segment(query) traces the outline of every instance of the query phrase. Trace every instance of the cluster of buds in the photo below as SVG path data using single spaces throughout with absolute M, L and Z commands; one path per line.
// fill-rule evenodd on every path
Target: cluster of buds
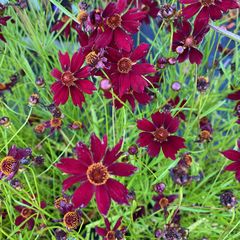
M 168 65 L 175 65 L 177 63 L 177 59 L 175 58 L 169 58 L 162 57 L 158 58 L 156 66 L 158 67 L 156 68 L 163 69 Z
M 159 183 L 154 186 L 154 190 L 159 194 L 152 197 L 155 202 L 153 209 L 154 211 L 163 210 L 164 215 L 165 219 L 168 215 L 168 211 L 167 209 L 170 204 L 179 196 L 177 195 L 166 195 L 163 193 L 166 187 L 164 183 Z
M 176 7 L 175 5 L 166 4 L 162 6 L 161 6 L 159 11 L 158 13 L 158 17 L 159 17 L 163 20 L 167 22 L 168 22 L 173 19 L 174 19 L 175 15 L 176 17 L 177 12 Z
M 170 223 L 170 224 L 165 225 L 163 230 L 157 229 L 155 232 L 155 236 L 157 239 L 172 240 L 178 240 L 176 239 L 186 240 L 188 237 L 188 231 L 180 226 L 179 224 Z
M 232 191 L 228 190 L 224 192 L 220 195 L 220 201 L 222 205 L 230 209 L 235 207 L 237 203 L 237 200 Z
M 203 143 L 204 142 L 210 142 L 212 140 L 212 136 L 213 130 L 212 125 L 207 117 L 204 117 L 200 119 L 199 124 L 200 129 L 199 140 L 197 142 Z

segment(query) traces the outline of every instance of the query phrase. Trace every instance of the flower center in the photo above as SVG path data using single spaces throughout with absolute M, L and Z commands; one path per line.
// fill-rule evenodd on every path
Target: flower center
M 208 6 L 214 3 L 214 0 L 202 0 L 201 3 L 203 6 Z
M 5 156 L 7 157 L 3 158 L 0 164 L 0 170 L 3 174 L 7 176 L 11 174 L 12 173 L 14 169 L 13 169 L 15 164 L 17 163 L 17 160 L 15 159 L 11 156 Z
M 128 73 L 130 72 L 132 68 L 132 64 L 133 64 L 131 60 L 128 58 L 124 57 L 120 59 L 117 64 L 118 71 L 121 73 Z
M 78 227 L 80 220 L 80 218 L 77 212 L 73 211 L 69 212 L 68 212 L 64 215 L 63 222 L 66 227 L 70 229 L 74 229 Z
M 109 173 L 106 166 L 105 166 L 101 163 L 94 163 L 88 167 L 87 172 L 86 174 L 89 181 L 91 183 L 94 185 L 99 186 L 97 185 L 102 185 L 106 183 L 109 177 Z
M 28 208 L 23 208 L 21 211 L 21 215 L 23 218 L 27 218 L 31 216 L 33 214 L 33 210 Z
M 211 135 L 210 131 L 206 130 L 202 130 L 200 133 L 200 138 L 203 140 L 207 140 L 211 139 Z
M 107 240 L 116 240 L 115 233 L 114 231 L 108 231 L 107 235 L 106 236 Z
M 184 45 L 187 47 L 191 47 L 195 45 L 195 41 L 193 37 L 194 36 L 190 36 L 186 38 L 185 41 Z
M 97 64 L 98 60 L 98 56 L 96 52 L 94 51 L 90 51 L 92 52 L 88 53 L 85 59 L 86 59 L 86 62 L 88 65 L 92 65 L 93 66 Z
M 108 20 L 106 22 L 108 26 L 114 30 L 115 29 L 118 27 L 122 26 L 121 25 L 122 20 L 120 15 L 118 14 L 114 14 L 114 15 L 106 19 Z
M 50 121 L 50 123 L 51 127 L 56 128 L 60 127 L 62 125 L 62 121 L 61 118 L 52 118 Z
M 2 83 L 0 83 L 0 90 L 6 90 L 7 87 L 6 84 Z
M 162 128 L 158 128 L 154 133 L 154 135 L 155 139 L 161 142 L 166 141 L 167 137 L 168 139 L 169 133 L 165 128 L 161 127 Z
M 81 24 L 87 20 L 88 14 L 85 10 L 80 10 L 77 16 L 77 19 L 80 24 Z
M 162 209 L 167 207 L 169 204 L 169 200 L 166 198 L 164 197 L 160 199 L 159 204 Z
M 54 203 L 55 208 L 60 209 L 61 207 L 61 203 L 67 203 L 68 202 L 66 198 L 62 197 L 61 197 L 57 199 L 56 199 Z
M 72 72 L 68 71 L 67 71 L 63 73 L 61 77 L 61 80 L 64 85 L 68 86 L 68 87 L 73 85 L 75 80 L 76 80 Z
M 62 17 L 61 20 L 64 24 L 65 23 L 69 20 L 69 17 L 65 15 L 65 16 Z

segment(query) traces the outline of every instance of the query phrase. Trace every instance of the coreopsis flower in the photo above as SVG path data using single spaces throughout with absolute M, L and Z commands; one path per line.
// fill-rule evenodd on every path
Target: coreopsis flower
M 3 158 L 0 162 L 0 179 L 4 178 L 5 176 L 7 180 L 11 180 L 16 174 L 18 171 L 20 167 L 21 161 L 23 161 L 27 158 L 31 156 L 32 152 L 30 148 L 17 148 L 14 144 L 9 150 L 7 156 Z
M 237 203 L 237 200 L 232 191 L 228 190 L 226 191 L 224 191 L 220 196 L 220 201 L 222 205 L 230 209 L 235 207 Z
M 116 109 L 119 109 L 123 107 L 124 106 L 123 103 L 129 102 L 133 112 L 135 111 L 136 103 L 135 104 L 136 100 L 139 104 L 144 105 L 148 104 L 151 100 L 151 97 L 144 91 L 143 93 L 139 93 L 134 91 L 130 91 L 125 93 L 121 96 L 118 96 L 118 94 L 117 90 L 114 90 L 114 94 L 118 97 L 113 96 L 111 92 L 109 91 L 105 91 L 104 96 L 108 99 L 113 99 L 113 104 Z
M 240 141 L 239 139 L 237 143 L 239 150 L 237 151 L 238 150 L 233 150 L 231 149 L 221 152 L 226 158 L 232 161 L 234 162 L 225 167 L 226 172 L 227 171 L 231 171 L 235 172 L 235 176 L 238 181 L 240 182 Z
M 172 50 L 179 54 L 178 58 L 177 58 L 179 62 L 182 62 L 189 58 L 191 64 L 200 64 L 202 60 L 203 56 L 203 55 L 197 48 L 200 43 L 203 39 L 206 34 L 209 30 L 209 27 L 205 25 L 199 24 L 195 25 L 193 31 L 190 23 L 186 21 L 184 21 L 181 26 L 179 26 L 177 30 L 173 35 L 173 37 Z
M 85 79 L 90 76 L 90 66 L 80 67 L 83 65 L 85 58 L 82 52 L 78 51 L 73 54 L 71 61 L 68 53 L 63 54 L 59 51 L 59 59 L 62 68 L 62 72 L 55 68 L 52 70 L 51 75 L 57 79 L 57 81 L 51 85 L 51 89 L 54 95 L 54 101 L 56 105 L 62 104 L 66 103 L 68 99 L 70 93 L 74 105 L 81 108 L 83 103 L 85 100 L 84 93 L 88 94 L 92 94 L 95 89 L 96 89 L 94 85 L 91 81 Z
M 197 78 L 197 86 L 196 86 L 198 91 L 201 93 L 206 92 L 210 85 L 209 80 L 207 77 L 201 76 Z
M 34 208 L 31 204 L 24 200 L 22 202 L 24 205 L 25 206 L 21 205 L 15 206 L 15 208 L 20 214 L 15 220 L 15 225 L 17 226 L 22 225 L 21 228 L 28 227 L 29 230 L 32 230 L 35 224 L 36 217 L 38 216 L 37 211 L 37 209 L 34 209 Z M 41 201 L 40 206 L 43 210 L 46 206 L 46 203 L 43 201 Z
M 234 109 L 236 113 L 236 115 L 238 118 L 237 123 L 240 124 L 240 90 L 237 90 L 237 91 L 228 95 L 227 98 L 231 100 L 237 101 L 236 105 Z
M 127 9 L 128 5 L 127 4 L 127 0 L 118 0 L 117 3 L 110 2 L 103 11 L 102 16 L 104 18 L 104 22 L 103 26 L 99 29 L 99 33 L 98 37 L 96 41 L 96 46 L 99 48 L 107 46 L 112 42 L 116 45 L 118 49 L 121 49 L 128 52 L 132 50 L 131 49 L 133 44 L 133 40 L 131 35 L 137 33 L 139 29 L 141 23 L 140 21 L 145 18 L 145 12 L 141 11 L 137 8 L 133 8 Z
M 180 102 L 180 98 L 181 97 L 177 96 L 173 99 L 170 99 L 167 104 L 163 107 L 164 111 L 170 111 L 174 108 L 178 106 L 179 108 L 183 108 L 187 101 L 188 100 L 184 99 L 181 101 Z M 186 121 L 186 117 L 184 113 L 180 110 L 179 112 L 178 110 L 176 116 L 180 119 L 184 121 Z
M 46 121 L 42 124 L 44 124 L 44 130 L 48 128 L 50 129 L 50 134 L 52 134 L 56 131 L 60 130 L 63 124 L 62 118 L 53 117 L 51 120 L 47 121 Z
M 148 81 L 143 77 L 146 75 L 152 73 L 156 71 L 153 65 L 146 63 L 140 63 L 139 61 L 143 59 L 146 56 L 149 49 L 149 44 L 142 43 L 133 51 L 128 53 L 111 48 L 108 49 L 108 59 L 111 63 L 111 67 L 110 69 L 111 75 L 109 76 L 113 83 L 114 88 L 119 89 L 119 94 L 121 98 L 125 92 L 126 93 L 131 90 L 132 90 L 138 93 L 143 93 L 145 88 L 149 85 Z
M 102 142 L 95 134 L 91 134 L 91 144 L 90 148 L 81 142 L 77 144 L 75 149 L 78 159 L 70 158 L 62 158 L 60 162 L 55 166 L 62 171 L 71 175 L 71 176 L 63 181 L 63 190 L 66 190 L 79 181 L 80 185 L 73 194 L 72 201 L 75 207 L 86 207 L 95 193 L 96 200 L 98 208 L 101 214 L 107 215 L 111 203 L 111 199 L 120 204 L 128 204 L 127 193 L 128 195 L 128 190 L 124 185 L 112 178 L 112 175 L 119 176 L 124 176 L 126 177 L 131 175 L 138 169 L 134 166 L 127 163 L 115 163 L 122 154 L 120 150 L 123 140 L 121 139 L 116 146 L 111 149 L 107 148 L 107 136 L 105 135 Z
M 3 35 L 2 30 L 2 26 L 6 26 L 7 25 L 7 21 L 12 17 L 10 16 L 3 16 L 4 12 L 7 7 L 4 5 L 0 3 L 0 40 L 4 42 L 6 42 L 6 40 Z
M 145 118 L 137 121 L 137 125 L 138 129 L 144 131 L 140 133 L 137 142 L 142 148 L 147 146 L 147 150 L 148 154 L 152 157 L 156 157 L 159 153 L 162 148 L 163 153 L 166 158 L 170 158 L 174 160 L 176 159 L 176 154 L 180 149 L 185 148 L 184 144 L 185 140 L 181 137 L 172 135 L 179 129 L 180 120 L 176 117 L 172 117 L 170 113 L 162 112 L 157 112 L 151 115 L 152 122 Z
M 219 19 L 222 18 L 222 14 L 226 12 L 231 9 L 234 9 L 239 8 L 239 3 L 235 0 L 184 0 L 180 0 L 180 3 L 184 4 L 188 4 L 187 6 L 182 9 L 182 14 L 187 20 L 197 14 L 195 21 L 195 25 L 199 23 L 203 25 L 207 25 L 210 19 L 214 21 Z
M 200 129 L 199 138 L 198 142 L 202 143 L 205 142 L 210 142 L 212 139 L 213 128 L 211 123 L 207 117 L 204 117 L 200 119 L 199 125 Z
M 108 240 L 123 239 L 123 237 L 125 233 L 125 228 L 121 228 L 122 218 L 121 216 L 117 221 L 112 229 L 111 230 L 111 225 L 108 219 L 106 218 L 104 219 L 106 227 L 107 228 L 96 227 L 96 230 L 97 234 L 103 237 L 103 240 Z

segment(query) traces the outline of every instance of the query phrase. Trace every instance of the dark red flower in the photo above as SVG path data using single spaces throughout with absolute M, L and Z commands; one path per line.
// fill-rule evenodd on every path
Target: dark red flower
M 106 227 L 107 228 L 104 228 L 96 227 L 96 231 L 98 235 L 103 236 L 103 240 L 108 240 L 123 239 L 123 235 L 125 234 L 125 229 L 120 229 L 120 228 L 122 221 L 122 217 L 120 217 L 117 221 L 113 228 L 114 229 L 111 229 L 111 225 L 108 219 L 106 218 L 104 219 Z
M 76 147 L 76 153 L 79 159 L 68 158 L 64 158 L 56 165 L 62 172 L 72 175 L 63 182 L 63 189 L 66 190 L 79 181 L 81 184 L 73 194 L 72 201 L 75 207 L 86 207 L 92 198 L 95 192 L 95 195 L 98 208 L 101 214 L 106 215 L 108 212 L 112 199 L 119 204 L 128 204 L 127 196 L 128 192 L 127 188 L 122 184 L 110 177 L 111 175 L 122 176 L 130 176 L 138 169 L 131 164 L 125 163 L 114 163 L 122 154 L 120 151 L 123 142 L 122 138 L 115 147 L 111 149 L 107 148 L 107 136 L 105 135 L 102 142 L 95 134 L 91 134 L 91 144 L 90 149 L 80 141 Z
M 21 161 L 31 156 L 32 152 L 30 148 L 17 148 L 14 144 L 9 150 L 7 156 L 2 159 L 0 163 L 0 178 L 1 180 L 4 176 L 5 177 L 9 180 L 10 180 L 15 176 L 19 169 Z
M 71 30 L 71 28 L 75 29 L 76 31 L 78 28 L 79 23 L 78 25 L 75 21 L 70 20 L 70 18 L 66 15 L 64 15 L 61 19 L 56 21 L 57 22 L 51 27 L 50 32 L 53 32 L 62 30 L 63 26 L 64 28 L 62 32 L 66 38 L 68 38 L 70 34 Z M 64 26 L 69 20 L 69 23 L 64 27 Z
M 108 59 L 111 63 L 111 67 L 109 71 L 110 72 L 109 76 L 112 81 L 114 88 L 119 89 L 119 94 L 121 98 L 125 92 L 126 93 L 132 90 L 138 93 L 143 93 L 145 88 L 149 85 L 148 81 L 143 77 L 146 75 L 155 72 L 154 66 L 150 64 L 146 63 L 140 63 L 138 62 L 146 56 L 149 49 L 149 44 L 142 43 L 133 51 L 128 53 L 111 48 L 108 49 Z
M 108 99 L 113 99 L 113 104 L 116 109 L 119 109 L 123 107 L 124 106 L 123 103 L 129 102 L 129 103 L 131 106 L 133 112 L 135 111 L 135 107 L 136 107 L 135 101 L 136 101 L 140 104 L 144 105 L 148 104 L 151 100 L 151 97 L 144 91 L 143 93 L 139 93 L 134 91 L 131 91 L 127 92 L 120 97 L 119 95 L 118 97 L 118 92 L 115 90 L 114 92 L 115 96 L 112 96 L 112 93 L 109 91 L 105 91 L 104 96 Z M 117 95 L 117 99 L 116 97 Z
M 237 101 L 237 103 L 234 110 L 235 110 L 236 114 L 236 115 L 238 118 L 237 123 L 240 124 L 240 90 L 235 91 L 237 92 L 232 93 L 227 96 L 228 99 Z
M 179 119 L 176 117 L 172 117 L 170 113 L 162 112 L 163 113 L 157 112 L 151 115 L 153 123 L 145 118 L 137 121 L 137 125 L 138 129 L 144 131 L 140 133 L 137 142 L 141 147 L 147 147 L 148 154 L 152 157 L 157 156 L 162 148 L 163 153 L 166 158 L 170 158 L 174 160 L 176 159 L 176 154 L 181 148 L 185 148 L 184 142 L 186 141 L 182 137 L 171 135 L 177 131 L 180 123 Z
M 237 143 L 239 150 L 239 151 L 230 149 L 222 152 L 223 155 L 230 160 L 234 162 L 225 167 L 225 170 L 228 171 L 234 171 L 236 179 L 240 182 L 240 142 L 239 140 Z
M 112 42 L 116 45 L 118 49 L 122 49 L 128 52 L 132 49 L 133 41 L 131 35 L 139 31 L 140 21 L 145 17 L 145 13 L 141 11 L 137 8 L 131 8 L 127 10 L 127 0 L 118 0 L 117 3 L 110 2 L 102 13 L 102 17 L 104 18 L 104 22 L 103 26 L 99 30 L 99 35 L 96 41 L 96 46 L 99 48 L 107 46 Z
M 198 24 L 207 25 L 210 19 L 214 21 L 220 19 L 222 16 L 222 12 L 226 12 L 230 9 L 234 9 L 239 8 L 239 3 L 235 0 L 180 0 L 180 3 L 189 5 L 182 9 L 182 16 L 183 14 L 184 18 L 188 19 L 192 17 L 196 14 L 197 14 L 195 21 L 195 24 Z
M 27 226 L 29 230 L 32 230 L 35 224 L 35 220 L 37 216 L 37 214 L 36 210 L 34 210 L 33 206 L 29 203 L 24 200 L 23 199 L 22 203 L 27 206 L 25 206 L 19 205 L 14 208 L 22 215 L 19 215 L 15 220 L 15 225 L 18 226 L 22 224 L 22 223 L 24 224 L 20 227 L 23 228 Z M 43 201 L 41 201 L 40 206 L 43 210 L 46 206 L 46 203 Z M 28 206 L 30 207 L 27 207 Z
M 56 105 L 64 104 L 67 102 L 70 92 L 73 103 L 81 108 L 84 101 L 85 103 L 84 93 L 88 94 L 92 94 L 95 89 L 96 89 L 94 85 L 91 81 L 85 79 L 90 76 L 90 66 L 80 67 L 83 65 L 85 58 L 82 52 L 78 51 L 73 54 L 71 61 L 68 53 L 63 54 L 59 51 L 59 58 L 62 68 L 62 72 L 55 67 L 50 74 L 58 80 L 52 84 L 51 89 L 54 94 L 54 101 Z
M 2 28 L 2 26 L 6 26 L 7 25 L 7 21 L 12 17 L 10 16 L 3 16 L 4 12 L 6 8 L 6 6 L 0 3 L 0 40 L 3 40 L 1 41 L 6 42 L 6 40 L 3 35 L 2 32 L 1 26 Z
M 182 25 L 178 27 L 177 31 L 173 34 L 173 37 L 172 50 L 179 54 L 178 59 L 179 62 L 184 62 L 188 57 L 190 61 L 193 65 L 193 63 L 200 64 L 202 60 L 203 56 L 203 54 L 196 48 L 203 39 L 207 32 L 208 32 L 209 28 L 208 26 L 200 24 L 196 24 L 193 30 L 192 31 L 192 27 L 190 23 L 186 21 L 184 21 Z

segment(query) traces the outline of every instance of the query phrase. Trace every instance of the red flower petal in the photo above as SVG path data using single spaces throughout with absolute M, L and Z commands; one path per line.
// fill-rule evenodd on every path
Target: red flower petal
M 124 163 L 115 163 L 111 165 L 108 168 L 109 172 L 114 175 L 119 176 L 129 176 L 133 174 L 134 174 L 134 173 L 137 169 L 136 167 L 130 164 Z
M 152 132 L 156 130 L 156 128 L 153 124 L 153 123 L 148 120 L 144 118 L 145 119 L 139 120 L 137 120 L 137 128 L 144 131 Z
M 195 63 L 199 65 L 201 63 L 203 56 L 203 55 L 200 51 L 195 48 L 191 48 L 189 52 L 189 59 L 192 64 Z
M 67 102 L 69 95 L 69 88 L 64 85 L 61 84 L 61 88 L 58 88 L 58 90 L 54 92 L 54 96 L 53 101 L 54 99 L 55 104 L 59 105 L 60 104 L 65 104 Z M 53 89 L 57 86 L 55 85 L 51 87 L 53 88 L 51 89 Z M 60 86 L 59 84 L 58 87 Z M 59 83 L 60 85 L 60 82 Z
M 77 174 L 84 175 L 86 173 L 87 167 L 83 165 L 80 161 L 72 158 L 62 158 L 60 161 L 60 163 L 57 163 L 55 166 L 63 172 L 66 173 L 73 174 Z
M 240 163 L 238 162 L 234 162 L 225 167 L 225 170 L 228 171 L 236 171 L 240 170 Z
M 83 165 L 88 166 L 92 164 L 93 163 L 92 156 L 88 148 L 84 143 L 80 142 L 78 142 L 75 149 L 77 155 L 79 160 Z
M 66 54 L 61 53 L 61 52 L 60 50 L 58 54 L 59 56 L 59 60 L 61 64 L 61 66 L 64 71 L 69 70 L 70 66 L 70 58 L 68 52 L 64 53 Z
M 133 40 L 130 35 L 129 35 L 120 28 L 116 28 L 118 29 L 115 29 L 114 34 L 114 41 L 118 48 L 123 50 L 127 52 L 130 52 L 133 44 Z
M 134 51 L 132 53 L 130 57 L 130 59 L 134 62 L 143 58 L 147 55 L 149 48 L 149 44 L 143 43 L 142 43 L 137 47 L 136 47 Z
M 118 0 L 118 1 L 116 5 L 116 12 L 118 13 L 122 13 L 125 9 L 127 6 L 127 0 Z
M 119 152 L 122 146 L 123 141 L 122 137 L 119 142 L 111 149 L 108 149 L 106 152 L 103 162 L 103 164 L 107 166 L 109 165 L 118 159 L 122 154 L 122 152 Z
M 119 217 L 119 218 L 116 223 L 113 229 L 113 231 L 116 231 L 118 229 L 122 222 L 122 217 Z
M 95 88 L 94 84 L 91 81 L 83 79 L 75 81 L 75 84 L 85 93 L 89 94 L 93 94 L 93 91 L 97 89 Z
M 152 133 L 145 132 L 141 132 L 139 135 L 139 137 L 137 141 L 138 145 L 142 147 L 144 147 L 148 145 L 153 141 L 154 137 Z
M 132 67 L 132 70 L 136 73 L 141 75 L 145 75 L 151 73 L 155 73 L 156 71 L 153 65 L 146 63 L 140 63 L 142 64 L 137 64 Z
M 146 86 L 147 87 L 149 85 L 147 81 L 141 76 L 137 75 L 132 70 L 130 76 L 131 85 L 132 89 L 137 92 L 139 93 L 143 93 Z
M 55 68 L 51 71 L 51 75 L 55 78 L 59 80 L 61 80 L 62 72 L 60 71 L 56 68 Z
M 70 69 L 72 73 L 73 71 L 73 73 L 80 69 L 80 68 L 83 64 L 85 59 L 83 52 L 79 50 L 77 53 L 76 51 L 72 57 L 71 63 L 71 67 Z
M 75 87 L 71 87 L 70 90 L 71 95 L 73 103 L 76 106 L 80 106 L 78 107 L 82 108 L 82 103 L 86 102 L 85 101 L 85 98 L 81 90 L 78 88 L 74 86 Z
M 159 154 L 161 146 L 161 143 L 154 141 L 152 141 L 148 146 L 148 147 L 147 151 L 150 157 L 155 157 Z
M 185 4 L 193 4 L 194 3 L 199 2 L 199 0 L 179 0 L 180 3 Z
M 195 20 L 194 25 L 198 22 L 201 22 L 203 26 L 208 24 L 209 20 L 209 11 L 207 6 L 203 7 L 197 16 Z
M 168 132 L 173 133 L 177 131 L 179 127 L 180 121 L 178 118 L 179 117 L 173 117 L 169 114 L 166 114 L 165 119 L 164 126 L 166 130 L 167 128 Z
M 182 10 L 182 14 L 184 17 L 184 18 L 188 19 L 192 17 L 200 10 L 201 6 L 202 6 L 200 2 L 195 2 L 197 3 L 191 4 L 187 6 Z
M 26 220 L 26 219 L 21 216 L 18 216 L 15 220 L 15 225 L 18 226 L 23 222 Z
M 87 66 L 86 66 L 82 68 L 73 75 L 77 78 L 86 78 L 90 76 L 91 75 L 90 70 L 91 72 L 91 67 Z
M 225 150 L 227 151 L 223 151 L 222 154 L 227 158 L 233 161 L 240 161 L 240 152 L 239 152 L 235 150 Z
M 82 176 L 76 175 L 78 176 L 72 176 L 68 178 L 63 181 L 63 191 L 65 191 L 71 187 L 73 185 L 78 182 L 80 182 L 84 180 L 86 180 L 86 176 L 84 176 L 86 175 Z
M 101 214 L 106 215 L 107 215 L 108 212 L 110 207 L 111 201 L 109 194 L 105 185 L 100 185 L 102 186 L 96 186 L 96 200 L 98 208 Z
M 161 127 L 165 121 L 165 115 L 167 114 L 163 113 L 157 112 L 151 115 L 151 117 L 153 122 L 157 128 Z
M 107 230 L 104 228 L 96 227 L 95 230 L 96 231 L 98 235 L 102 236 L 106 236 L 107 234 Z
M 81 207 L 81 208 L 86 207 L 92 198 L 93 197 L 94 189 L 95 189 L 93 185 L 89 182 L 87 181 L 83 183 L 82 183 L 80 187 L 77 188 L 73 195 L 72 200 L 73 203 L 76 208 Z
M 128 192 L 127 188 L 122 184 L 116 180 L 109 178 L 106 184 L 110 195 L 113 200 L 119 204 L 128 204 L 127 196 Z
M 184 52 L 177 57 L 179 58 L 177 58 L 180 63 L 183 62 L 188 58 L 189 54 L 189 48 L 187 48 L 183 51 Z
M 107 145 L 107 137 L 108 136 L 104 135 L 102 143 L 101 140 L 94 134 L 92 134 L 91 137 L 91 149 L 93 156 L 93 161 L 95 162 L 99 162 L 103 157 L 105 153 Z
M 130 77 L 129 74 L 120 74 L 119 77 L 118 82 L 119 80 L 119 90 L 120 88 L 119 92 L 120 98 L 130 87 L 130 82 L 131 84 L 129 77 Z

